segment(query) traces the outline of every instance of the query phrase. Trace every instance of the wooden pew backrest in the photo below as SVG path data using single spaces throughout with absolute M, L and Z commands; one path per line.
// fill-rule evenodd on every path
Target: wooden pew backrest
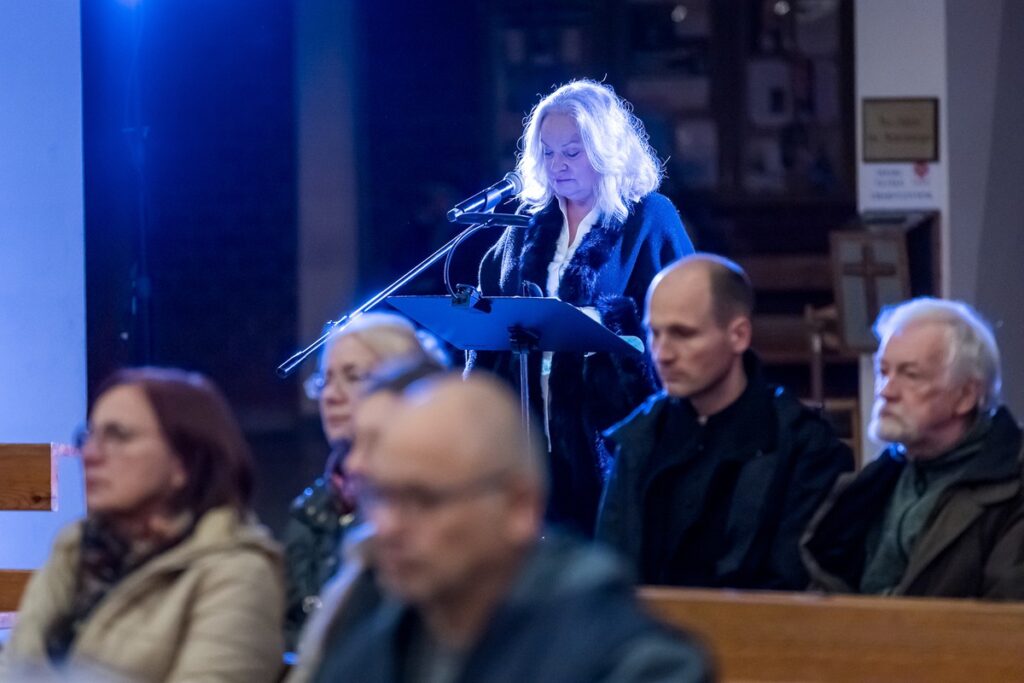
M 0 444 L 0 511 L 53 511 L 56 499 L 52 460 L 51 444 Z
M 55 493 L 55 469 L 53 461 L 53 451 L 50 444 L 0 444 L 0 511 L 50 512 L 55 509 L 57 499 Z M 0 567 L 0 614 L 15 611 L 31 572 Z
M 0 613 L 9 612 L 14 612 L 18 606 L 25 587 L 31 575 L 31 571 L 13 570 L 0 570 Z
M 959 681 L 1024 681 L 1024 605 L 961 600 L 889 598 L 783 593 L 695 590 L 645 587 L 639 591 L 642 599 L 656 616 L 701 638 L 714 651 L 722 681 L 825 681 L 841 683 L 847 681 L 927 681 L 935 683 Z

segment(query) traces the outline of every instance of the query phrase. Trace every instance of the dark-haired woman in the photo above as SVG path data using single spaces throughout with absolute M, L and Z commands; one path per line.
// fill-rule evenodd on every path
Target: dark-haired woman
M 0 658 L 0 680 L 38 680 L 61 674 L 102 680 L 256 682 L 276 680 L 281 670 L 283 597 L 280 553 L 266 531 L 253 520 L 249 507 L 253 478 L 248 448 L 229 406 L 215 386 L 201 375 L 176 370 L 147 368 L 118 372 L 103 387 L 93 405 L 81 445 L 85 474 L 88 517 L 62 532 L 46 564 L 32 577 L 19 610 L 17 625 Z

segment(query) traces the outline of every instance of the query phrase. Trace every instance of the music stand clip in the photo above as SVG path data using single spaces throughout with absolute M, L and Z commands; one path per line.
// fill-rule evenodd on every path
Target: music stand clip
M 492 309 L 490 301 L 484 297 L 478 289 L 472 285 L 458 284 L 455 293 L 452 297 L 452 305 L 456 307 L 472 309 L 484 313 L 490 313 Z

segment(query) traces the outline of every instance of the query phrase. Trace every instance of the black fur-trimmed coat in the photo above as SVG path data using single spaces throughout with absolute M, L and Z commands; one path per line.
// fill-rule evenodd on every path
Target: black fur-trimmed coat
M 657 387 L 649 355 L 555 353 L 549 380 L 550 398 L 549 409 L 551 498 L 548 518 L 591 536 L 603 481 L 597 447 L 599 433 L 623 419 Z M 600 312 L 603 324 L 617 334 L 646 337 L 640 319 L 646 290 L 656 274 L 666 265 L 694 251 L 675 206 L 661 194 L 651 193 L 632 206 L 627 220 L 596 224 L 584 237 L 563 273 L 558 292 L 559 299 L 580 307 L 593 306 Z M 524 282 L 532 282 L 544 290 L 564 220 L 555 200 L 535 215 L 528 228 L 508 228 L 484 256 L 479 271 L 479 287 L 485 296 L 522 296 Z M 486 369 L 504 378 L 518 391 L 518 361 L 509 353 L 469 353 L 466 370 Z M 536 415 L 543 416 L 540 382 L 540 354 L 531 354 L 530 393 Z

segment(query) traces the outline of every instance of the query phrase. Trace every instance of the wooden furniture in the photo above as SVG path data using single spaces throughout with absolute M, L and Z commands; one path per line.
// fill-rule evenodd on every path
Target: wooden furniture
M 837 373 L 855 374 L 857 358 L 840 344 L 836 308 L 833 302 L 831 264 L 827 256 L 812 254 L 769 254 L 771 255 L 738 257 L 737 262 L 747 273 L 756 291 L 757 301 L 753 318 L 753 347 L 765 364 L 772 381 L 786 386 L 800 395 L 811 406 L 833 412 L 835 400 L 855 399 L 856 386 L 846 386 L 850 382 L 837 381 Z M 839 410 L 847 410 L 845 402 Z
M 831 267 L 827 257 L 816 255 L 794 254 L 771 254 L 773 255 L 737 257 L 737 262 L 746 272 L 760 298 L 797 293 L 802 296 L 810 292 L 821 295 L 823 299 L 831 300 L 832 294 Z M 758 307 L 753 318 L 753 345 L 765 363 L 788 363 L 809 364 L 812 358 L 811 327 L 802 309 L 791 313 L 764 312 Z
M 856 231 L 836 231 L 831 234 L 831 251 L 833 262 L 834 288 L 839 314 L 839 327 L 844 347 L 858 353 L 872 353 L 876 350 L 878 342 L 873 333 L 873 326 L 882 308 L 909 299 L 911 292 L 907 249 L 904 237 L 896 233 L 880 234 Z
M 677 191 L 702 192 L 733 201 L 782 199 L 790 208 L 804 201 L 850 203 L 855 200 L 853 29 L 853 1 L 779 3 L 772 0 L 573 0 L 505 0 L 486 4 L 487 81 L 492 89 L 490 109 L 494 117 L 490 138 L 497 169 L 511 168 L 524 114 L 553 86 L 578 77 L 604 78 L 635 107 L 666 167 L 668 181 L 662 190 L 671 196 Z
M 16 610 L 25 587 L 31 575 L 31 571 L 13 570 L 0 570 L 0 614 L 8 612 L 12 612 Z
M 888 681 L 941 683 L 947 681 L 1024 681 L 1024 604 L 953 600 L 834 596 L 814 594 L 696 590 L 645 587 L 639 594 L 655 615 L 700 637 L 715 655 L 721 681 L 767 682 L 818 681 L 835 682 Z
M 0 444 L 0 510 L 19 511 L 52 511 L 55 495 L 50 444 Z
M 52 449 L 50 444 L 0 444 L 0 511 L 53 511 L 56 498 Z M 2 614 L 12 612 L 17 608 L 20 598 L 31 572 L 18 570 L 8 570 L 0 567 L 0 628 L 4 628 L 11 618 Z

